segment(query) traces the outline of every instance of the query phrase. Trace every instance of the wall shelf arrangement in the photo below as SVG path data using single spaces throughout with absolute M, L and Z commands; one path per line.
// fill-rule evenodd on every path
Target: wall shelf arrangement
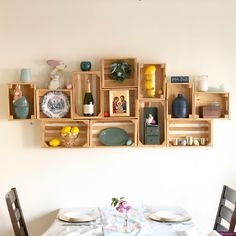
M 194 147 L 209 146 L 213 146 L 212 128 L 213 118 L 225 119 L 229 119 L 229 98 L 230 94 L 227 92 L 198 92 L 193 83 L 166 83 L 166 65 L 162 63 L 149 63 L 145 64 L 137 63 L 137 58 L 112 58 L 112 59 L 101 59 L 101 71 L 76 71 L 72 73 L 72 89 L 60 89 L 56 90 L 40 89 L 36 89 L 35 83 L 22 83 L 8 84 L 8 120 L 23 120 L 16 117 L 13 104 L 14 92 L 16 85 L 20 85 L 22 93 L 27 99 L 29 103 L 29 114 L 26 120 L 31 120 L 36 119 L 41 121 L 41 146 L 45 148 L 54 148 L 49 144 L 52 139 L 56 139 L 63 143 L 63 139 L 61 133 L 63 127 L 78 127 L 80 132 L 73 145 L 74 148 L 102 147 L 106 147 L 100 137 L 101 132 L 115 128 L 122 130 L 128 135 L 128 139 L 127 143 L 121 143 L 125 147 L 176 147 L 189 146 Z M 50 92 L 62 92 L 67 98 L 70 105 L 68 113 L 61 118 L 49 118 L 42 110 L 42 99 Z M 128 96 L 129 113 L 125 116 L 117 114 L 111 114 L 111 93 L 125 91 Z M 172 103 L 178 94 L 182 94 L 188 103 L 190 112 L 187 118 L 173 118 Z M 132 69 L 129 77 L 121 81 L 115 79 L 111 77 L 111 65 L 121 61 L 129 64 Z M 94 99 L 94 116 L 84 116 L 82 108 L 83 104 L 83 100 L 88 80 L 90 81 L 91 89 Z M 147 69 L 152 67 L 156 69 L 152 71 L 153 80 L 152 83 L 153 94 L 149 97 L 146 90 L 148 85 L 147 82 L 148 78 Z M 155 123 L 147 124 L 148 116 L 152 112 Z M 60 145 L 56 148 L 62 148 L 64 145 Z

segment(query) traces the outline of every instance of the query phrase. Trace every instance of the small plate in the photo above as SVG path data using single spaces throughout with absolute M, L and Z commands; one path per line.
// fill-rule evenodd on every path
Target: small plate
M 114 127 L 112 128 L 107 128 L 102 130 L 99 134 L 99 139 L 104 145 L 109 146 L 118 146 L 125 145 L 129 137 L 126 131 L 120 128 Z
M 86 212 L 72 211 L 68 211 L 70 212 L 66 212 L 59 215 L 58 218 L 63 221 L 74 223 L 79 222 L 87 222 L 94 221 L 99 217 L 92 212 Z
M 191 218 L 186 212 L 180 211 L 162 210 L 158 211 L 157 212 L 150 215 L 149 214 L 149 218 L 156 221 L 167 222 L 180 222 L 190 220 Z
M 41 108 L 42 111 L 47 117 L 52 118 L 62 118 L 68 114 L 70 109 L 70 102 L 66 94 L 62 92 L 58 91 L 50 91 L 45 94 L 42 99 Z

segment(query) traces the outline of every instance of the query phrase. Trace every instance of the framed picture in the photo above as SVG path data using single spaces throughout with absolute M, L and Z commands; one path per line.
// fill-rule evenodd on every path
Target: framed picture
M 113 91 L 109 91 L 109 104 L 110 116 L 129 116 L 130 114 L 129 94 L 129 90 L 119 90 L 115 91 L 111 90 Z

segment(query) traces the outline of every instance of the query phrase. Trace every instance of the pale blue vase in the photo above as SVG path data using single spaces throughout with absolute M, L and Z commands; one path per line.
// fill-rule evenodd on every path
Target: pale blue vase
M 26 68 L 22 68 L 24 69 L 21 69 L 21 72 L 20 79 L 22 83 L 30 83 L 32 79 L 31 69 Z

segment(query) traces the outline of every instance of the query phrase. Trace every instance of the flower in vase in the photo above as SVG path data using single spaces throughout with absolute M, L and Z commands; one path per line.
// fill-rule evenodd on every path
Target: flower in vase
M 117 208 L 116 209 L 116 210 L 121 213 L 127 213 L 131 208 L 131 207 L 124 198 L 125 197 L 120 197 L 122 198 L 117 199 L 119 198 L 112 198 L 112 202 L 111 205 Z

